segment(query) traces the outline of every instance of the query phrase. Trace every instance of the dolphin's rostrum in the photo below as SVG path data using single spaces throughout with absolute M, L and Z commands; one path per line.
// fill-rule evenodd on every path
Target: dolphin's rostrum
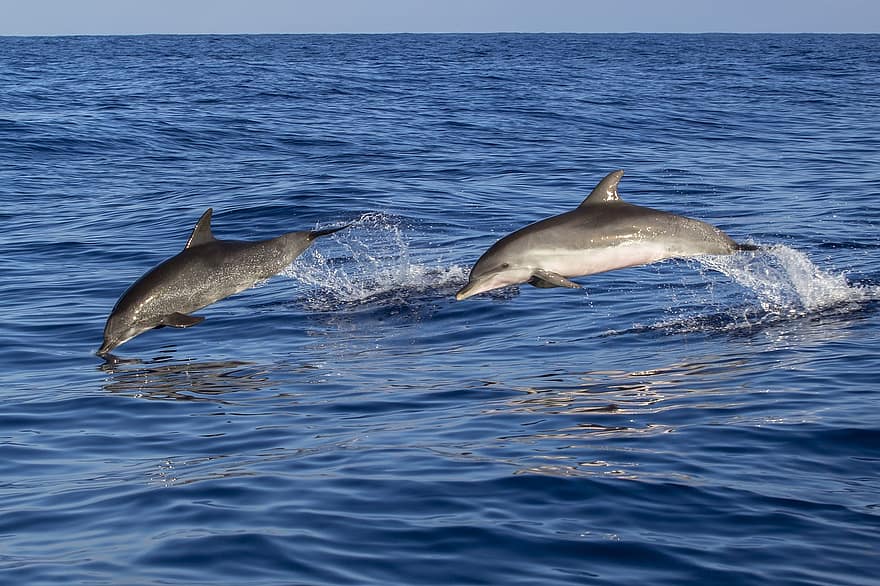
M 457 293 L 456 298 L 462 300 L 480 293 L 507 286 L 526 282 L 538 287 L 559 287 L 580 288 L 569 278 L 651 263 L 670 258 L 731 254 L 740 250 L 757 250 L 756 246 L 737 243 L 716 227 L 700 221 L 670 213 L 627 203 L 618 195 L 618 185 L 624 170 L 617 170 L 607 175 L 576 209 L 529 225 L 506 236 L 494 244 L 480 257 L 471 270 L 468 284 Z
M 148 330 L 166 326 L 183 328 L 200 323 L 205 318 L 189 314 L 247 288 L 278 273 L 292 262 L 317 238 L 340 230 L 345 226 L 325 230 L 291 232 L 272 239 L 253 242 L 215 239 L 211 229 L 212 208 L 208 208 L 203 214 L 196 225 L 184 249 L 173 257 L 163 262 L 138 279 L 119 299 L 108 317 L 104 330 L 103 343 L 96 354 L 104 356 L 123 343 Z

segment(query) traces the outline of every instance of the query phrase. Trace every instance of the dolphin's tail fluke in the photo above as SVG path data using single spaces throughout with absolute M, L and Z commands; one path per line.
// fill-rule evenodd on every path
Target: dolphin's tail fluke
M 756 245 L 750 244 L 737 243 L 736 250 L 739 251 L 759 251 L 764 250 L 764 247 Z
M 338 227 L 320 230 L 310 231 L 308 237 L 309 241 L 312 241 L 320 237 L 328 235 L 334 233 L 351 226 L 351 224 L 348 224 Z

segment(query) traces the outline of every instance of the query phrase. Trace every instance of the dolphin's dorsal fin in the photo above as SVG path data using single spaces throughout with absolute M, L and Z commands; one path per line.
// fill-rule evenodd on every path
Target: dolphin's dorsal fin
M 185 247 L 188 248 L 214 241 L 215 239 L 211 230 L 211 226 L 212 208 L 208 208 L 203 214 L 197 223 Z
M 579 207 L 584 205 L 614 201 L 620 201 L 621 199 L 618 193 L 618 184 L 625 171 L 622 170 L 617 170 L 608 174 L 605 178 L 601 180 L 586 199 L 581 203 Z

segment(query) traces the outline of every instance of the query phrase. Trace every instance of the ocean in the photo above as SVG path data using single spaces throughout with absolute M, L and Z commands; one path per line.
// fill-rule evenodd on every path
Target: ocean
M 880 572 L 880 45 L 879 35 L 478 34 L 474 35 L 305 35 L 0 38 L 0 584 L 421 585 L 877 585 Z M 454 297 L 481 252 L 512 230 L 576 207 L 602 177 L 623 168 L 620 195 L 627 201 L 704 220 L 761 252 L 656 263 L 576 279 L 584 289 L 506 288 L 459 302 Z M 351 227 L 319 240 L 280 275 L 198 312 L 204 324 L 146 332 L 117 349 L 118 362 L 96 357 L 105 320 L 120 294 L 148 269 L 182 249 L 201 213 L 210 206 L 217 237 L 248 240 L 346 224 Z

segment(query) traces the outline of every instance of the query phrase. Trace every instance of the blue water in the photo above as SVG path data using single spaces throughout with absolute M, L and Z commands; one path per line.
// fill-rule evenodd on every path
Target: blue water
M 395 35 L 64 38 L 0 38 L 0 583 L 149 585 L 586 584 L 876 585 L 880 569 L 880 61 L 880 36 L 649 35 Z M 607 171 L 626 169 L 620 192 L 627 201 L 700 218 L 765 252 L 664 263 L 580 278 L 583 290 L 511 288 L 456 303 L 454 296 L 477 257 L 502 234 L 576 206 Z M 181 249 L 200 214 L 210 205 L 218 238 L 253 239 L 351 222 L 351 228 L 320 240 L 281 275 L 198 313 L 208 319 L 194 328 L 150 331 L 118 348 L 119 364 L 97 359 L 104 320 L 121 292 L 147 269 Z

